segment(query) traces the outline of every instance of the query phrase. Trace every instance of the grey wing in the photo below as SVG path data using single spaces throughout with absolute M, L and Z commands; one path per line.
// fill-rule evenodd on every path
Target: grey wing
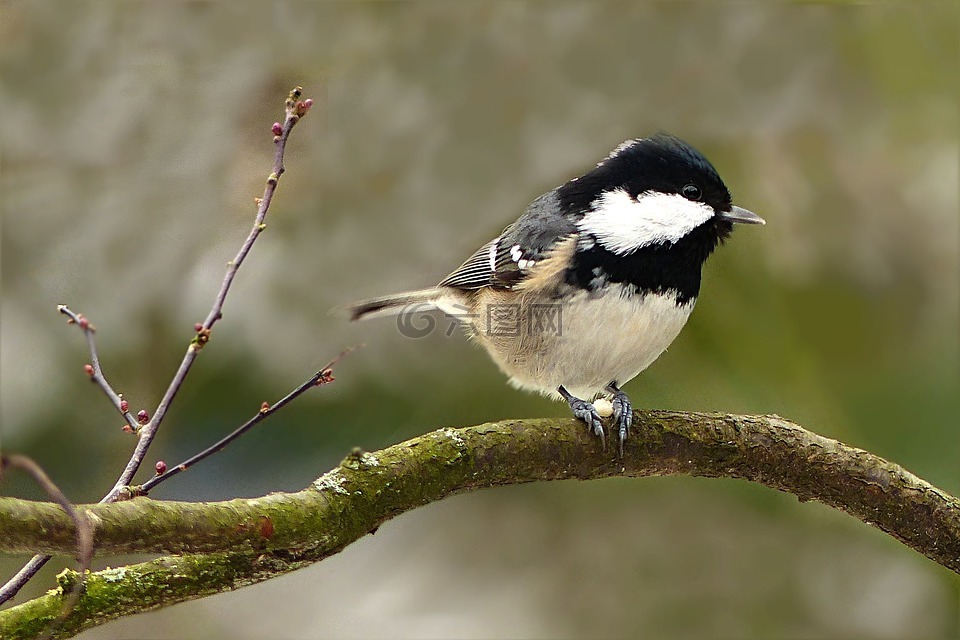
M 521 283 L 537 262 L 549 253 L 560 241 L 577 232 L 577 228 L 574 222 L 562 214 L 556 194 L 552 191 L 541 196 L 529 205 L 521 217 L 502 232 L 500 236 L 485 244 L 457 269 L 440 282 L 438 286 L 471 290 L 486 287 L 510 289 Z

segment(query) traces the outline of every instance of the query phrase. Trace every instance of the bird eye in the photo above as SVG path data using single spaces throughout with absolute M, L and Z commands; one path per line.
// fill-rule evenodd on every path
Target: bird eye
M 692 201 L 700 201 L 702 194 L 700 188 L 693 184 L 687 184 L 682 188 L 681 192 L 682 196 Z

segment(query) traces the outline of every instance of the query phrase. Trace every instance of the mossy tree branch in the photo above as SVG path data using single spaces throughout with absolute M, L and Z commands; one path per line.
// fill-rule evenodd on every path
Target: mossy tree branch
M 334 554 L 397 514 L 457 493 L 493 486 L 548 480 L 682 474 L 745 479 L 835 507 L 877 527 L 940 564 L 960 573 L 960 501 L 899 467 L 872 454 L 817 435 L 779 417 L 669 412 L 636 412 L 635 433 L 627 442 L 623 458 L 602 449 L 577 420 L 568 419 L 513 420 L 460 429 L 442 429 L 374 453 L 355 453 L 301 492 L 216 503 L 161 502 L 144 498 L 113 504 L 82 507 L 97 525 L 95 542 L 97 553 L 151 552 L 185 554 L 91 574 L 76 606 L 52 637 L 65 637 L 115 618 L 261 582 Z M 0 498 L 0 551 L 74 554 L 73 522 L 55 505 Z M 0 613 L 0 637 L 34 638 L 59 614 L 63 593 L 77 579 L 74 571 L 60 574 L 61 589 Z

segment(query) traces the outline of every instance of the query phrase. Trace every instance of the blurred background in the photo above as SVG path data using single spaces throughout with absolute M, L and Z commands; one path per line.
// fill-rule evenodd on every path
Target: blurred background
M 218 455 L 158 489 L 157 499 L 212 500 L 302 488 L 357 446 L 373 450 L 437 428 L 526 416 L 567 416 L 567 407 L 510 389 L 486 355 L 445 326 L 424 339 L 404 338 L 390 319 L 352 325 L 329 310 L 359 298 L 435 283 L 512 220 L 537 195 L 586 170 L 624 139 L 665 129 L 691 142 L 712 159 L 739 203 L 765 216 L 766 228 L 741 228 L 705 268 L 703 294 L 688 326 L 666 355 L 626 387 L 638 407 L 782 414 L 817 432 L 889 458 L 949 492 L 959 493 L 960 284 L 957 81 L 959 9 L 955 2 L 873 4 L 543 2 L 207 3 L 5 2 L 0 23 L 2 78 L 2 306 L 0 310 L 2 446 L 34 457 L 75 502 L 96 502 L 116 478 L 135 442 L 81 368 L 88 360 L 82 337 L 54 309 L 65 302 L 95 323 L 105 372 L 134 408 L 153 410 L 249 227 L 273 154 L 270 130 L 289 88 L 298 83 L 317 105 L 294 132 L 267 228 L 241 272 L 218 325 L 158 436 L 141 481 L 160 458 L 174 465 L 284 394 L 347 345 L 367 344 L 338 367 L 336 383 L 308 395 Z M 108 624 L 82 638 L 542 637 L 953 638 L 960 636 L 960 579 L 882 533 L 831 509 L 745 482 L 684 477 L 511 486 L 450 499 L 404 515 L 325 562 L 269 583 Z M 43 593 L 64 563 L 51 563 L 17 601 Z M 40 497 L 27 481 L 11 476 L 0 488 L 4 494 Z M 4 580 L 27 558 L 2 558 Z M 132 559 L 97 558 L 99 568 Z

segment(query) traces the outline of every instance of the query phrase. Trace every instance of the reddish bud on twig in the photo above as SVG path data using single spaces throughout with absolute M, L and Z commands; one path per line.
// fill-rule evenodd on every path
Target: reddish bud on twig
M 332 369 L 329 368 L 322 371 L 317 379 L 316 386 L 319 386 L 333 382 L 336 379 L 333 375 Z
M 167 468 L 166 463 L 162 460 L 158 460 L 155 466 L 156 474 L 161 475 L 166 472 Z
M 78 314 L 77 319 L 78 317 L 77 323 L 81 328 L 86 329 L 89 327 L 89 322 L 87 318 L 82 314 Z
M 126 433 L 134 433 L 134 429 L 128 424 L 124 424 L 122 427 L 122 431 Z
M 84 364 L 84 369 L 85 373 L 89 376 L 93 376 L 94 374 L 94 369 L 92 365 L 90 364 L 86 364 L 85 366 Z
M 127 401 L 125 400 L 121 400 L 119 404 L 120 411 L 124 413 L 126 413 L 129 409 L 129 405 Z
M 270 406 L 268 402 L 263 402 L 260 408 L 260 413 L 265 413 L 270 410 Z
M 274 122 L 271 128 L 272 133 L 276 136 L 280 136 L 282 133 L 282 127 L 281 123 L 277 122 Z
M 297 116 L 301 117 L 307 113 L 313 104 L 313 99 L 307 99 L 303 101 L 297 101 L 295 107 Z
M 196 333 L 197 331 L 198 333 L 203 330 L 203 325 L 200 323 L 195 323 L 194 328 Z
M 146 424 L 149 420 L 149 415 L 147 411 L 141 408 L 137 415 L 137 419 L 140 425 Z

